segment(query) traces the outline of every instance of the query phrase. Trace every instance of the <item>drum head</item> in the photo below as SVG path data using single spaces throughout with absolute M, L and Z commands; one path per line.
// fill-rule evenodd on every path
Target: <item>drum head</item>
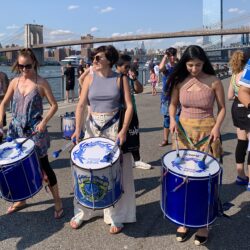
M 115 142 L 109 139 L 105 138 L 98 137 L 96 138 L 89 138 L 84 140 L 78 144 L 74 147 L 71 153 L 71 158 L 74 164 L 79 167 L 87 170 L 91 169 L 95 170 L 104 168 L 115 162 L 119 158 L 120 152 L 119 148 L 115 154 L 112 158 L 110 162 L 107 162 L 104 158 L 104 156 L 108 154 L 113 148 L 115 146 Z
M 14 139 L 14 140 L 10 142 L 6 142 L 0 145 L 0 165 L 5 165 L 13 163 L 19 161 L 23 159 L 31 153 L 34 148 L 35 143 L 31 140 L 26 141 L 22 146 L 20 149 L 16 147 L 17 143 L 20 143 L 26 139 L 27 138 L 17 138 L 19 139 Z
M 209 175 L 213 175 L 219 172 L 220 168 L 220 166 L 217 160 L 213 157 L 209 155 L 207 155 L 205 162 L 205 164 L 207 168 L 205 169 L 201 169 L 198 164 L 202 159 L 205 154 L 204 152 L 192 150 L 182 149 L 178 151 L 180 156 L 181 161 L 180 162 L 176 161 L 176 151 L 171 151 L 164 155 L 162 159 L 163 165 L 165 167 L 170 171 L 179 175 L 193 177 L 208 177 Z

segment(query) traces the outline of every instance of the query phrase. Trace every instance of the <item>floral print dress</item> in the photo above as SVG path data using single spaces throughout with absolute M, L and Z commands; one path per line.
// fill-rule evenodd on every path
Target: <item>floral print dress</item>
M 10 124 L 8 129 L 7 136 L 13 139 L 23 137 L 27 137 L 35 131 L 36 127 L 42 119 L 43 111 L 43 106 L 42 97 L 38 91 L 37 87 L 35 88 L 25 96 L 19 92 L 18 83 L 13 96 L 12 105 L 12 120 Z M 50 141 L 47 129 L 43 133 L 38 133 L 31 138 L 35 143 L 35 147 L 39 157 L 43 157 L 47 155 L 47 151 L 50 146 Z

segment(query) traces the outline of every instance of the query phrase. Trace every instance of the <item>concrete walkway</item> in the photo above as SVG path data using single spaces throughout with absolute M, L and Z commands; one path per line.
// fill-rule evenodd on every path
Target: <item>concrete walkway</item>
M 51 158 L 52 152 L 60 148 L 66 143 L 60 131 L 60 120 L 59 115 L 75 109 L 75 104 L 59 104 L 60 108 L 49 124 L 51 139 L 50 160 L 58 179 L 65 212 L 65 217 L 57 221 L 53 217 L 53 202 L 50 194 L 46 193 L 44 189 L 28 201 L 29 206 L 20 212 L 10 215 L 5 215 L 5 211 L 10 204 L 0 199 L 0 249 L 78 249 L 95 250 L 99 249 L 108 250 L 129 249 L 136 250 L 143 249 L 147 250 L 158 249 L 194 249 L 193 236 L 194 230 L 190 235 L 190 239 L 183 243 L 177 243 L 175 239 L 176 226 L 164 218 L 159 204 L 160 196 L 161 157 L 171 149 L 171 145 L 161 149 L 157 146 L 162 140 L 162 118 L 159 112 L 159 95 L 152 96 L 147 86 L 144 93 L 136 96 L 141 130 L 141 153 L 143 160 L 153 165 L 153 170 L 134 169 L 134 174 L 136 190 L 137 212 L 137 223 L 127 225 L 121 234 L 113 236 L 109 234 L 109 226 L 104 223 L 102 218 L 97 218 L 90 221 L 78 230 L 72 230 L 68 223 L 73 214 L 73 207 L 72 180 L 71 175 L 69 153 L 64 151 L 58 159 Z M 206 245 L 196 249 L 250 249 L 249 225 L 250 221 L 250 193 L 243 187 L 236 186 L 234 183 L 236 176 L 234 157 L 234 152 L 236 144 L 236 137 L 235 130 L 232 124 L 230 111 L 231 103 L 227 102 L 227 115 L 222 128 L 223 144 L 225 153 L 223 183 L 221 197 L 223 203 L 231 203 L 232 207 L 226 212 L 231 218 L 219 217 L 212 227 L 209 240 Z M 230 80 L 226 79 L 222 81 L 226 92 Z

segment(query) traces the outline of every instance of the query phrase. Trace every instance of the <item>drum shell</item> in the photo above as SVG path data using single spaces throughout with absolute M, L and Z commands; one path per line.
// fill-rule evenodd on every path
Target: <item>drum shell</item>
M 61 116 L 61 130 L 63 134 L 63 138 L 69 140 L 71 140 L 71 137 L 75 131 L 76 122 L 75 120 L 75 116 Z M 82 138 L 84 137 L 84 133 L 81 129 L 81 133 L 80 138 Z
M 71 139 L 71 137 L 73 134 L 75 130 L 75 117 L 69 117 L 63 116 L 65 117 L 61 117 L 61 129 L 63 133 L 63 138 L 67 139 Z
M 94 209 L 103 209 L 111 206 L 115 204 L 119 200 L 121 196 L 123 191 L 122 186 L 122 169 L 120 163 L 120 158 L 118 158 L 113 164 L 101 169 L 96 170 L 92 169 L 83 168 L 76 165 L 72 162 L 72 173 L 74 181 L 74 194 L 77 201 L 83 206 L 87 208 Z M 95 191 L 96 191 L 94 196 L 92 196 L 91 185 L 93 185 Z M 82 181 L 82 184 L 78 183 Z
M 0 168 L 0 191 L 2 198 L 8 201 L 12 202 L 21 201 L 29 198 L 33 196 L 41 190 L 42 186 L 42 174 L 40 166 L 40 162 L 36 153 L 34 149 L 33 149 L 28 156 L 18 161 L 11 164 L 2 165 Z
M 188 177 L 184 175 L 177 174 L 164 165 L 162 160 L 162 174 L 161 197 L 161 208 L 165 216 L 173 222 L 180 225 L 192 228 L 201 228 L 213 223 L 218 215 L 219 197 L 219 181 L 221 172 L 221 168 L 216 174 L 205 177 Z M 186 182 L 182 182 L 186 179 Z

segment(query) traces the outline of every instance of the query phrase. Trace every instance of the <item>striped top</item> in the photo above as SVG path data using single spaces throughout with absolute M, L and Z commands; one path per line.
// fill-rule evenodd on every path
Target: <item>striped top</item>
M 180 103 L 182 107 L 180 118 L 202 119 L 205 118 L 213 117 L 213 108 L 215 99 L 215 95 L 214 90 L 207 85 L 201 82 L 195 78 L 192 78 L 185 84 L 180 88 Z M 191 90 L 191 87 L 196 84 L 197 90 Z

